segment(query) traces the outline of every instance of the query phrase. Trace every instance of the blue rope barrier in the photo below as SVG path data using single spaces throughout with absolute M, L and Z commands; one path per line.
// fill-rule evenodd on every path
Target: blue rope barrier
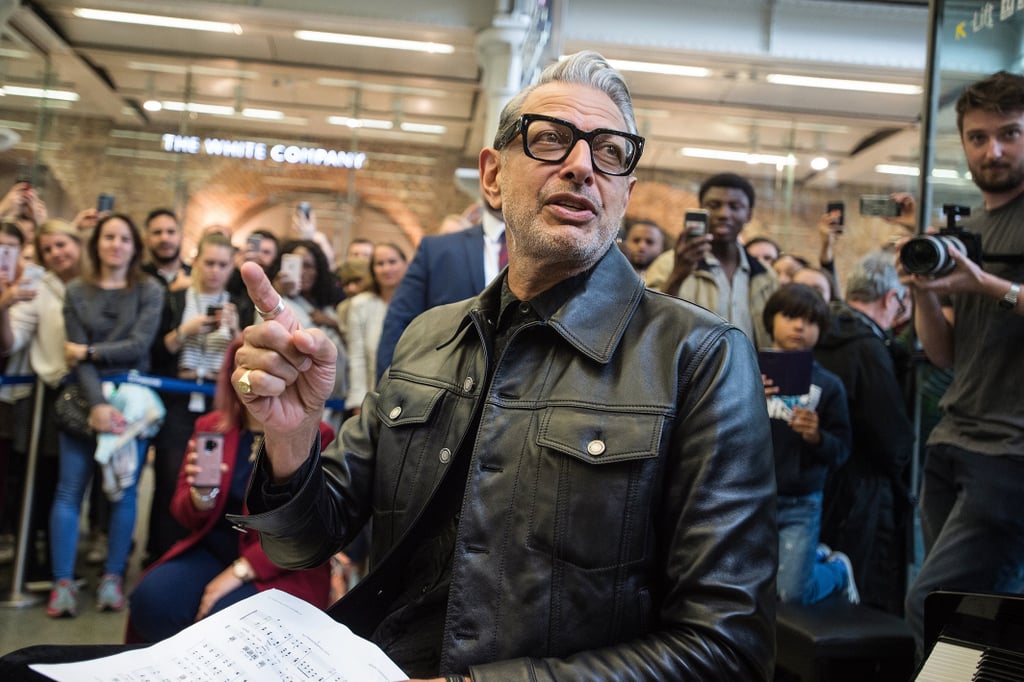
M 34 383 L 36 379 L 35 375 L 0 375 L 0 386 L 7 385 L 17 385 L 30 384 Z
M 159 392 L 184 393 L 199 392 L 212 397 L 216 388 L 214 383 L 197 383 L 173 378 L 141 374 L 135 371 L 117 375 L 106 379 L 118 383 L 126 382 L 149 387 Z M 330 399 L 325 402 L 327 408 L 343 411 L 345 407 L 345 401 L 341 399 Z
M 129 383 L 148 387 L 159 392 L 178 393 L 190 393 L 197 392 L 212 397 L 215 391 L 215 383 L 200 383 L 182 380 L 174 378 L 142 374 L 138 372 L 133 371 L 102 378 L 106 381 L 111 381 L 115 383 Z M 0 386 L 9 385 L 32 384 L 36 379 L 35 375 L 0 375 Z M 345 407 L 345 401 L 341 399 L 329 399 L 326 403 L 327 408 L 343 411 Z

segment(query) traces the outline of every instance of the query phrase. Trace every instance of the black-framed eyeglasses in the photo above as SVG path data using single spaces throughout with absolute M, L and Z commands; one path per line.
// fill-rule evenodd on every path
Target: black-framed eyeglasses
M 645 140 L 642 136 L 610 129 L 600 128 L 584 132 L 568 121 L 540 114 L 522 114 L 518 120 L 498 141 L 495 146 L 500 150 L 510 143 L 517 135 L 521 134 L 524 153 L 529 157 L 543 162 L 558 163 L 566 159 L 579 140 L 584 140 L 588 143 L 594 168 L 607 175 L 622 176 L 632 174 L 641 156 Z

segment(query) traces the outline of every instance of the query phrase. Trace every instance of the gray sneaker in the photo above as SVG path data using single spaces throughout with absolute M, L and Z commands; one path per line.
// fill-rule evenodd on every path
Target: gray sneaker
M 828 562 L 834 562 L 838 563 L 842 566 L 847 577 L 847 581 L 845 587 L 846 597 L 850 604 L 856 604 L 860 602 L 859 592 L 856 585 L 851 561 L 845 553 L 838 551 L 833 551 L 826 560 Z
M 73 617 L 77 615 L 78 609 L 78 592 L 77 588 L 73 582 L 65 579 L 57 582 L 52 589 L 46 609 L 47 615 L 54 618 L 67 617 Z
M 97 601 L 96 606 L 99 611 L 119 611 L 124 608 L 125 602 L 121 577 L 113 574 L 104 574 L 101 579 L 97 592 Z

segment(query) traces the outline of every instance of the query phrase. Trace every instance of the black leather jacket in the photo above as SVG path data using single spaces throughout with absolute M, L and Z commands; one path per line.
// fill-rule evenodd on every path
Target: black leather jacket
M 455 452 L 473 455 L 457 535 L 442 652 L 442 672 L 469 671 L 474 680 L 769 680 L 773 669 L 776 554 L 775 489 L 769 425 L 755 353 L 743 333 L 696 306 L 646 289 L 618 249 L 612 248 L 591 273 L 579 292 L 544 322 L 531 323 L 515 332 L 487 381 L 491 328 L 500 297 L 500 279 L 475 299 L 436 308 L 417 318 L 401 339 L 388 375 L 341 432 L 343 474 L 326 476 L 317 465 L 289 503 L 245 519 L 242 524 L 260 530 L 264 548 L 274 561 L 291 568 L 317 565 L 342 546 L 369 515 L 373 517 L 372 563 L 398 542 L 436 490 Z M 479 410 L 480 429 L 467 434 Z M 251 499 L 250 511 L 265 505 Z

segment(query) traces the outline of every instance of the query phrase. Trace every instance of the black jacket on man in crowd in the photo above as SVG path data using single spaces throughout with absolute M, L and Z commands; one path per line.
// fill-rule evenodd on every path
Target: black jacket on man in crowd
M 891 348 L 893 338 L 866 315 L 841 302 L 832 302 L 831 307 L 831 325 L 814 350 L 815 360 L 842 380 L 847 393 L 853 446 L 848 461 L 830 476 L 824 495 L 821 541 L 850 556 L 862 601 L 893 613 L 902 612 L 906 558 L 906 524 L 909 505 L 907 478 L 915 434 L 907 410 L 904 393 Z

